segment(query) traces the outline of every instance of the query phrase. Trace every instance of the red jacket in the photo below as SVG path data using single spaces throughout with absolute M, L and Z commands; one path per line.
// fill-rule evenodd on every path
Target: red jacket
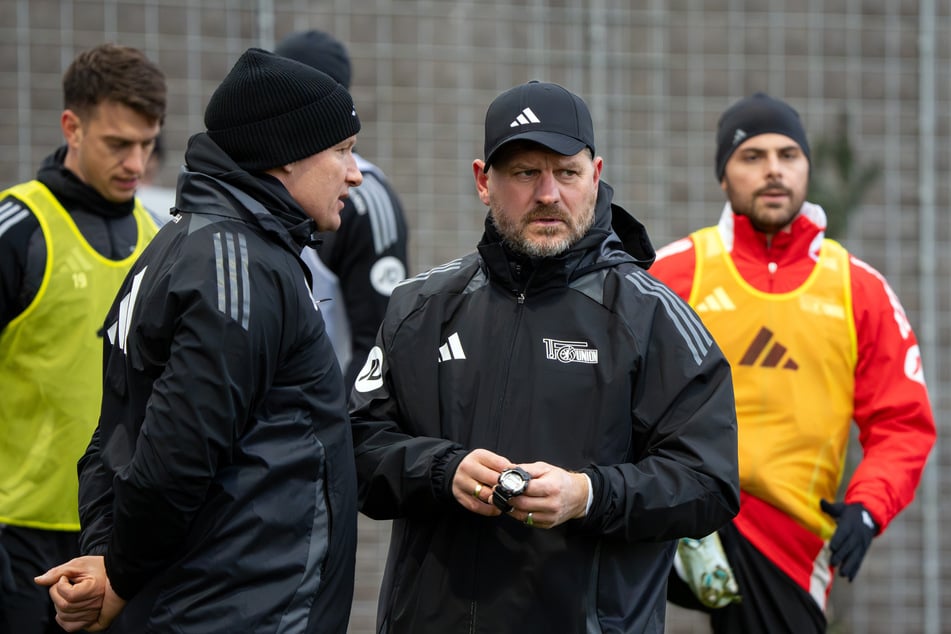
M 881 274 L 851 254 L 849 258 L 853 313 L 858 345 L 853 412 L 864 454 L 849 482 L 844 501 L 863 503 L 882 530 L 912 499 L 937 432 L 924 382 L 917 341 L 898 298 Z M 821 207 L 806 203 L 789 228 L 776 234 L 768 245 L 765 234 L 755 230 L 747 217 L 733 213 L 727 203 L 717 228 L 740 275 L 754 288 L 767 293 L 784 293 L 798 288 L 813 271 L 827 221 Z M 817 565 L 828 558 L 820 558 L 821 540 L 761 501 L 744 494 L 742 509 L 735 521 L 737 528 L 771 560 L 809 591 Z M 695 246 L 690 236 L 660 249 L 650 273 L 668 284 L 682 298 L 689 299 L 694 282 Z

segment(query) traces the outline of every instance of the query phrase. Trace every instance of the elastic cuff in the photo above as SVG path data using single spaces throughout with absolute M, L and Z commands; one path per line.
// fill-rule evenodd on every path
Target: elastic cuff
M 599 513 L 603 484 L 602 476 L 596 467 L 588 467 L 578 471 L 587 477 L 589 481 L 589 493 L 585 516 L 583 520 L 586 524 L 590 522 L 591 516 Z
M 144 582 L 144 578 L 140 581 L 130 580 L 123 579 L 119 571 L 120 567 L 110 556 L 110 552 L 104 553 L 104 565 L 107 577 L 114 593 L 122 599 L 128 602 L 138 591 Z
M 591 477 L 586 473 L 581 473 L 586 477 L 588 484 L 588 488 L 587 499 L 585 509 L 585 516 L 587 516 L 589 512 L 593 502 L 593 486 Z
M 439 501 L 447 501 L 454 500 L 452 493 L 452 484 L 456 470 L 463 459 L 468 453 L 465 449 L 458 446 L 454 446 L 435 458 L 432 468 L 432 484 L 434 497 Z

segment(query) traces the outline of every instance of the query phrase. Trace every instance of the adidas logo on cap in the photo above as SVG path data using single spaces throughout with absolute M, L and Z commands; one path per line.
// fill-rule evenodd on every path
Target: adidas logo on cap
M 542 123 L 530 108 L 525 108 L 516 118 L 515 120 L 510 123 L 510 127 L 517 127 L 521 125 L 526 125 L 530 123 Z

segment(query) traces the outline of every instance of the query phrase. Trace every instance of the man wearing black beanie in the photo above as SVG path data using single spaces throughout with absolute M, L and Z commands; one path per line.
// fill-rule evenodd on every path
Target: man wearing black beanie
M 210 99 L 204 116 L 207 130 L 190 138 L 177 188 L 176 213 L 134 265 L 105 321 L 104 392 L 99 425 L 79 466 L 82 557 L 50 570 L 38 581 L 50 585 L 60 622 L 70 629 L 110 627 L 109 632 L 207 632 L 211 631 L 345 633 L 353 593 L 357 499 L 352 443 L 342 376 L 309 287 L 307 270 L 298 253 L 316 231 L 336 229 L 347 190 L 362 183 L 352 151 L 360 124 L 349 91 L 329 76 L 303 64 L 254 48 L 242 55 Z
M 720 118 L 716 136 L 715 173 L 727 199 L 718 225 L 700 230 L 660 250 L 651 272 L 693 305 L 732 365 L 738 424 L 741 510 L 730 524 L 702 540 L 681 540 L 669 582 L 669 599 L 680 605 L 709 612 L 714 633 L 753 632 L 815 633 L 827 630 L 826 604 L 835 573 L 853 581 L 872 542 L 911 500 L 935 438 L 935 425 L 922 372 L 919 346 L 899 300 L 880 273 L 825 236 L 826 216 L 822 208 L 806 201 L 811 155 L 799 115 L 789 104 L 760 92 L 734 103 Z M 863 456 L 846 487 L 843 501 L 836 501 L 853 419 L 858 427 Z

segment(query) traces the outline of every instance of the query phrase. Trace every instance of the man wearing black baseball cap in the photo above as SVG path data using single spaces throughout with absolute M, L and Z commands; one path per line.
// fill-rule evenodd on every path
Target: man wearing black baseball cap
M 826 216 L 822 208 L 806 200 L 810 170 L 810 150 L 799 114 L 785 102 L 760 92 L 734 102 L 721 116 L 716 134 L 715 173 L 727 199 L 718 225 L 702 229 L 662 250 L 651 272 L 694 306 L 732 364 L 739 428 L 739 454 L 742 506 L 735 520 L 707 538 L 681 542 L 670 583 L 670 597 L 675 603 L 709 612 L 714 633 L 751 632 L 825 633 L 826 604 L 835 572 L 852 582 L 873 540 L 911 500 L 935 438 L 935 426 L 923 377 L 919 347 L 897 297 L 880 274 L 825 236 Z M 852 420 L 858 425 L 864 455 L 846 489 L 843 501 L 835 502 L 843 472 Z
M 555 83 L 529 82 L 500 94 L 485 117 L 485 156 L 471 163 L 478 195 L 489 210 L 477 251 L 403 283 L 394 290 L 377 342 L 355 384 L 351 404 L 361 509 L 369 517 L 395 520 L 379 608 L 379 628 L 392 634 L 440 632 L 662 632 L 666 609 L 665 584 L 678 537 L 704 535 L 730 520 L 738 509 L 735 416 L 729 367 L 694 313 L 667 288 L 646 274 L 654 253 L 643 227 L 612 200 L 613 191 L 603 180 L 590 112 L 582 99 Z

